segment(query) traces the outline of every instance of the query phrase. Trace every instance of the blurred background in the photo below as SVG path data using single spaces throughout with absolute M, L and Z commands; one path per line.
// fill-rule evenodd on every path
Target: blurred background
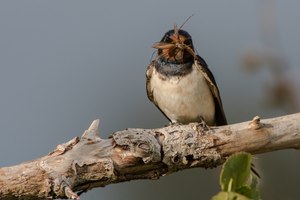
M 299 111 L 300 40 L 299 11 L 300 2 L 295 0 L 279 1 L 270 0 L 236 1 L 187 0 L 183 1 L 112 1 L 20 1 L 2 0 L 0 4 L 0 123 L 1 130 L 0 151 L 0 166 L 7 166 L 34 159 L 47 154 L 59 144 L 81 135 L 94 119 L 101 118 L 100 132 L 104 139 L 112 132 L 130 127 L 155 128 L 165 126 L 168 122 L 155 106 L 148 101 L 145 90 L 145 70 L 150 61 L 153 51 L 150 45 L 160 40 L 164 33 L 173 27 L 174 22 L 180 25 L 190 15 L 195 14 L 183 28 L 191 34 L 198 53 L 205 59 L 216 78 L 221 94 L 228 121 L 234 123 L 249 120 L 258 115 L 262 118 L 274 117 Z M 209 199 L 220 190 L 218 179 L 220 168 L 204 170 L 199 168 L 171 174 L 156 181 L 150 180 L 138 180 L 95 189 L 81 196 L 81 200 L 112 199 L 177 200 L 186 199 Z M 262 199 L 284 199 L 293 200 L 300 199 L 299 188 L 300 172 L 300 152 L 292 149 L 255 156 L 255 163 L 262 177 L 260 184 Z

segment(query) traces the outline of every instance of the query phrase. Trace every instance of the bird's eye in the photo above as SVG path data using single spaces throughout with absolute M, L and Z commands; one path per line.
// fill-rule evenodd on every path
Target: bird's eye
M 172 42 L 172 39 L 168 36 L 167 35 L 165 42 L 170 43 Z
M 192 45 L 192 40 L 190 39 L 186 39 L 184 43 L 187 45 Z

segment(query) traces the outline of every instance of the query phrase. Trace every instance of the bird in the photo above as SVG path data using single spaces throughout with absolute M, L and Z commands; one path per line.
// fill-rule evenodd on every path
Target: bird
M 182 29 L 183 24 L 179 29 L 175 23 L 174 28 L 165 33 L 160 42 L 156 42 L 152 47 L 156 49 L 157 54 L 155 58 L 151 61 L 146 70 L 146 89 L 149 100 L 155 104 L 158 109 L 162 112 L 171 123 L 187 124 L 195 122 L 204 123 L 209 126 L 218 126 L 227 125 L 227 122 L 221 99 L 219 90 L 217 84 L 213 75 L 204 59 L 196 53 L 191 36 L 188 32 Z

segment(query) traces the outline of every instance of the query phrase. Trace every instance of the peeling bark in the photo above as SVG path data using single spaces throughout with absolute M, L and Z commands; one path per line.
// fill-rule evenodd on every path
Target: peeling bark
M 172 125 L 167 127 L 155 129 L 129 129 L 113 133 L 109 139 L 101 139 L 98 132 L 99 120 L 95 120 L 81 138 L 77 137 L 64 144 L 58 145 L 56 149 L 44 157 L 14 166 L 0 168 L 0 199 L 45 199 L 64 198 L 79 199 L 80 194 L 96 187 L 102 187 L 109 184 L 138 179 L 157 179 L 163 175 L 187 168 L 196 167 L 212 168 L 223 163 L 228 156 L 236 152 L 244 151 L 255 154 L 290 148 L 300 149 L 300 113 L 271 119 L 261 120 L 256 116 L 252 121 L 219 127 L 208 127 L 195 123 L 187 125 Z

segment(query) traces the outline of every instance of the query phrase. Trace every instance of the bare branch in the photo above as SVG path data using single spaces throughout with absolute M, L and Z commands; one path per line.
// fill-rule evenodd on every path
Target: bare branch
M 81 193 L 96 187 L 102 187 L 109 184 L 137 179 L 156 179 L 165 174 L 192 167 L 212 168 L 223 163 L 226 157 L 236 152 L 245 151 L 254 154 L 290 148 L 300 149 L 300 113 L 291 115 L 271 119 L 261 120 L 256 116 L 252 121 L 219 127 L 213 127 L 208 129 L 200 124 L 194 123 L 187 125 L 174 125 L 157 129 L 129 129 L 116 132 L 108 139 L 101 139 L 98 132 L 99 120 L 95 120 L 81 138 L 77 137 L 64 144 L 58 145 L 56 149 L 45 156 L 36 160 L 9 167 L 0 168 L 0 199 L 42 199 L 67 198 L 78 199 Z

